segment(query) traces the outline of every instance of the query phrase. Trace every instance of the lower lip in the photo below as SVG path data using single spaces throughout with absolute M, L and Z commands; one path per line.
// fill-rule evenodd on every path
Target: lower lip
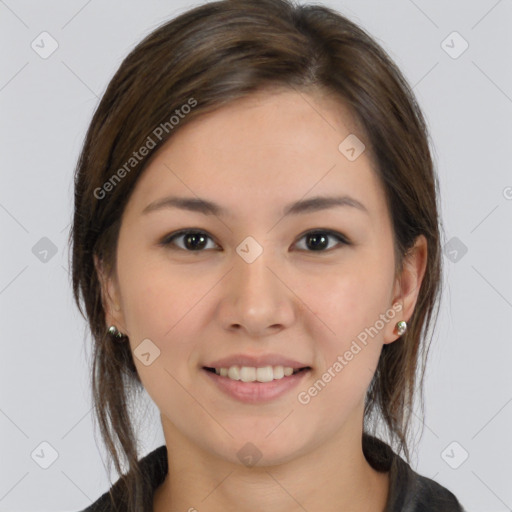
M 262 403 L 279 398 L 299 384 L 302 380 L 311 370 L 304 370 L 281 379 L 263 383 L 259 382 L 245 382 L 233 380 L 227 377 L 220 376 L 215 373 L 202 368 L 202 371 L 217 385 L 219 389 L 232 398 L 242 402 L 255 404 Z

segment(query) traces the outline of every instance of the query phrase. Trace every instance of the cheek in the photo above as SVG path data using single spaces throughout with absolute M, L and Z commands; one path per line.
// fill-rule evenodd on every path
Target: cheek
M 173 337 L 175 332 L 179 331 L 183 322 L 192 311 L 201 297 L 208 289 L 208 279 L 202 281 L 205 286 L 198 286 L 198 278 L 188 272 L 174 266 L 164 259 L 158 258 L 151 259 L 151 255 L 140 253 L 130 253 L 119 265 L 119 279 L 122 283 L 123 309 L 126 324 L 129 332 L 134 339 L 150 338 L 162 342 Z
M 359 262 L 343 269 L 337 269 L 324 278 L 314 277 L 302 293 L 307 293 L 308 305 L 315 314 L 308 313 L 311 320 L 305 324 L 310 326 L 311 337 L 315 340 L 318 371 L 316 377 L 318 383 L 313 390 L 305 390 L 304 401 L 311 400 L 311 410 L 318 408 L 317 414 L 321 414 L 321 408 L 331 404 L 339 414 L 344 414 L 363 399 L 375 372 L 382 348 L 384 328 L 394 320 L 380 321 L 381 315 L 389 306 L 389 292 L 392 280 L 386 281 L 381 277 L 387 271 L 382 264 L 368 264 L 371 260 L 362 258 Z
M 366 267 L 359 269 L 354 266 L 327 273 L 322 278 L 316 277 L 311 279 L 306 286 L 302 287 L 301 296 L 305 298 L 305 303 L 323 328 L 323 335 L 317 339 L 325 339 L 325 333 L 329 334 L 331 339 L 341 343 L 356 336 L 364 329 L 373 325 L 388 305 L 389 289 L 387 284 L 382 282 L 382 278 L 376 279 L 374 274 Z
M 145 389 L 161 410 L 167 414 L 177 410 L 183 410 L 193 405 L 189 395 L 183 390 L 191 387 L 191 376 L 190 367 L 194 363 L 193 358 L 197 351 L 195 340 L 199 340 L 201 336 L 193 336 L 198 329 L 197 318 L 201 310 L 200 299 L 209 287 L 191 286 L 191 276 L 175 271 L 171 274 L 168 269 L 159 264 L 136 265 L 127 259 L 124 268 L 123 308 L 136 368 Z
M 350 414 L 361 406 L 376 369 L 382 348 L 382 330 L 376 334 L 370 330 L 386 307 L 385 299 L 387 290 L 378 287 L 370 272 L 354 272 L 337 278 L 333 273 L 323 284 L 329 288 L 321 287 L 319 282 L 309 284 L 307 297 L 311 302 L 313 314 L 309 313 L 310 320 L 305 323 L 310 326 L 310 332 L 315 344 L 317 357 L 316 374 L 307 387 L 300 389 L 297 401 L 307 415 L 320 418 L 325 416 L 327 410 L 330 420 L 337 418 L 332 424 L 332 428 L 347 420 Z

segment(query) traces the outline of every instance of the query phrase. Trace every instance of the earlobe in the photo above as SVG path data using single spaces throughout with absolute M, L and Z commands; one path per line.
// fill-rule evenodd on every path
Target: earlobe
M 393 321 L 391 321 L 389 326 L 386 330 L 383 343 L 385 344 L 389 344 L 395 341 L 404 335 L 408 328 L 407 320 L 402 315 L 403 309 L 401 303 L 394 303 L 393 309 L 400 311 Z
M 408 322 L 413 314 L 425 273 L 426 268 L 428 251 L 426 239 L 424 235 L 419 235 L 416 240 L 414 245 L 404 257 L 402 271 L 395 281 L 395 293 L 393 299 L 393 306 L 395 310 L 400 304 L 400 311 L 395 318 L 397 319 L 393 326 L 393 332 L 386 338 L 385 343 L 391 343 L 406 332 L 397 323 L 401 321 Z
M 126 332 L 124 325 L 124 320 L 121 309 L 119 299 L 119 295 L 113 278 L 109 275 L 107 273 L 103 266 L 103 262 L 94 254 L 94 262 L 101 290 L 101 298 L 106 320 L 107 326 L 114 325 L 122 332 Z

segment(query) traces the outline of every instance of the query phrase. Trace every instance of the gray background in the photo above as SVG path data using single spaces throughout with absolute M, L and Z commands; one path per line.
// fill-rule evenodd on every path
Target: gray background
M 1 334 L 0 383 L 0 511 L 74 511 L 87 506 L 108 488 L 104 451 L 93 428 L 88 374 L 89 340 L 86 327 L 73 304 L 68 274 L 67 238 L 73 203 L 73 172 L 86 129 L 96 105 L 121 60 L 140 39 L 164 21 L 193 6 L 188 1 L 0 1 L 0 41 L 2 48 L 0 83 L 0 173 L 0 224 L 1 228 L 0 293 Z M 512 510 L 512 371 L 511 319 L 512 315 L 512 177 L 511 156 L 512 124 L 512 1 L 361 1 L 325 1 L 367 29 L 393 57 L 413 87 L 430 125 L 441 186 L 445 237 L 446 287 L 426 380 L 426 426 L 412 467 L 451 489 L 470 512 L 497 512 Z M 164 442 L 155 406 L 147 399 L 141 449 L 144 454 Z M 52 48 L 50 38 L 39 35 L 46 30 L 59 46 L 47 59 L 39 54 Z M 58 458 L 45 470 L 40 466 L 51 462 L 52 448 Z M 465 40 L 470 46 L 460 55 Z

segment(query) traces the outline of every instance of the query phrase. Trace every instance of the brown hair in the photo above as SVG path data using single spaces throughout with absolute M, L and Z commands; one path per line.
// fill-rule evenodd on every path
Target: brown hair
M 296 5 L 290 0 L 222 0 L 196 7 L 169 21 L 147 36 L 123 61 L 104 94 L 90 124 L 76 169 L 74 220 L 71 233 L 73 293 L 82 316 L 81 297 L 94 340 L 92 382 L 94 406 L 103 439 L 120 475 L 122 471 L 120 452 L 126 460 L 131 471 L 121 479 L 132 511 L 151 510 L 151 503 L 144 503 L 149 482 L 139 469 L 137 443 L 129 411 L 133 393 L 143 389 L 132 358 L 129 343 L 117 343 L 108 337 L 100 285 L 92 256 L 97 255 L 108 274 L 115 269 L 117 239 L 124 208 L 151 156 L 178 130 L 197 117 L 254 92 L 279 87 L 292 88 L 301 92 L 324 91 L 349 107 L 364 130 L 365 142 L 376 164 L 376 170 L 385 191 L 393 228 L 397 276 L 402 267 L 403 258 L 421 233 L 428 243 L 428 260 L 415 311 L 409 320 L 407 333 L 391 344 L 385 345 L 366 397 L 364 417 L 365 433 L 382 418 L 392 444 L 410 460 L 407 442 L 421 347 L 423 355 L 419 389 L 423 412 L 423 381 L 433 315 L 440 290 L 441 278 L 440 235 L 437 200 L 438 186 L 430 153 L 427 126 L 411 89 L 389 56 L 363 29 L 330 8 L 316 5 Z M 196 104 L 175 125 L 169 118 L 184 105 L 192 105 L 191 98 Z M 144 146 L 152 148 L 134 162 L 133 152 Z

